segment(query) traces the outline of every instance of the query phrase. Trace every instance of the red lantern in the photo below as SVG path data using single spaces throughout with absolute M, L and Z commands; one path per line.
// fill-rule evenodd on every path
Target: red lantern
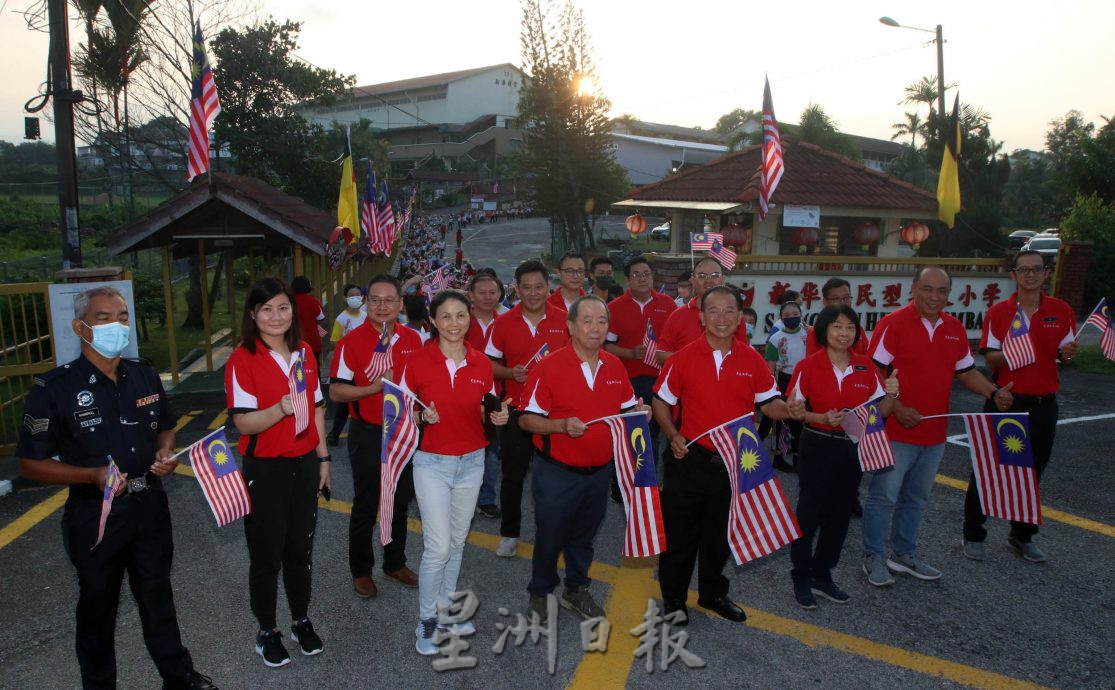
M 853 233 L 853 239 L 866 251 L 879 240 L 880 234 L 879 228 L 876 224 L 869 222 L 865 222 L 856 227 Z
M 737 223 L 731 223 L 723 227 L 722 232 L 724 239 L 724 244 L 730 247 L 734 247 L 740 251 L 749 244 L 751 231 L 749 228 L 745 228 Z
M 633 237 L 646 231 L 647 225 L 645 218 L 637 212 L 634 214 L 627 217 L 625 224 L 628 231 Z
M 816 245 L 819 238 L 819 234 L 817 228 L 792 228 L 790 238 L 791 243 L 798 248 L 798 252 L 803 254 L 807 252 L 808 248 Z
M 920 248 L 920 244 L 926 240 L 930 234 L 928 226 L 922 223 L 912 223 L 904 228 L 901 233 L 902 239 L 916 251 Z

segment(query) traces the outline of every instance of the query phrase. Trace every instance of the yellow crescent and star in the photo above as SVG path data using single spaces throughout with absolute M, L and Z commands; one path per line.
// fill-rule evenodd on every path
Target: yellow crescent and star
M 1016 317 L 1013 322 L 1012 325 L 1012 329 L 1015 330 L 1020 330 L 1022 327 L 1022 321 L 1018 318 Z
M 631 431 L 629 439 L 631 447 L 635 452 L 635 467 L 636 473 L 642 467 L 644 460 L 644 456 L 646 449 L 646 441 L 642 428 L 638 427 Z
M 878 407 L 874 404 L 868 405 L 868 419 L 869 425 L 873 425 L 877 424 L 878 420 Z
M 226 443 L 219 439 L 215 439 L 208 444 L 207 451 L 209 455 L 218 466 L 222 466 L 227 463 L 229 459 L 228 450 Z
M 753 443 L 753 447 L 749 447 L 740 451 L 739 460 L 740 469 L 747 472 L 753 471 L 758 467 L 760 460 L 759 454 L 753 449 L 758 447 L 759 441 L 755 434 L 743 425 L 737 430 L 737 447 L 743 446 L 740 442 L 745 435 L 751 439 Z
M 400 409 L 400 402 L 397 396 L 393 394 L 388 394 L 384 396 L 384 408 L 385 416 L 387 416 L 387 409 L 388 405 L 392 405 L 394 408 L 394 412 L 391 416 L 392 420 L 398 418 Z
M 996 426 L 996 433 L 1002 440 L 1003 445 L 1006 450 L 1015 454 L 1021 453 L 1025 449 L 1026 429 L 1017 419 L 1010 417 L 1006 417 L 998 422 Z M 1014 434 L 1013 430 L 1008 430 L 1009 435 L 1004 434 L 1003 427 L 1009 425 L 1017 426 L 1020 436 Z

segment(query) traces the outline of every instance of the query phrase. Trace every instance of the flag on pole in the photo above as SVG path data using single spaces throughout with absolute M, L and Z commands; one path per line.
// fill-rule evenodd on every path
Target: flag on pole
M 191 67 L 192 89 L 189 122 L 189 138 L 187 156 L 187 181 L 210 169 L 210 150 L 209 129 L 221 109 L 214 78 L 207 57 L 200 22 L 195 23 L 195 33 L 193 39 L 193 58 Z
M 961 143 L 962 139 L 959 118 L 959 94 L 957 93 L 954 103 L 954 108 L 946 129 L 946 145 L 944 149 L 938 183 L 937 196 L 939 206 L 938 216 L 950 229 L 954 227 L 956 214 L 960 211 L 961 201 L 958 172 L 958 158 L 961 152 Z
M 544 343 L 526 364 L 528 368 L 535 363 L 540 361 L 549 354 L 549 343 Z
M 105 478 L 105 483 L 96 541 L 90 550 L 94 548 L 102 541 L 108 517 L 111 511 L 111 507 L 116 493 L 125 481 L 118 467 L 110 455 L 108 457 L 109 463 Z
M 765 78 L 762 119 L 763 135 L 761 154 L 759 202 L 757 213 L 758 220 L 763 220 L 769 208 L 772 197 L 782 177 L 784 170 L 783 152 L 778 127 L 773 108 L 773 104 L 769 82 L 769 78 Z
M 788 425 L 783 421 L 776 421 L 775 424 L 778 429 L 776 440 L 776 445 L 779 455 L 788 460 L 792 454 L 792 449 L 793 435 Z
M 200 440 L 191 445 L 189 451 L 192 467 L 203 494 L 211 509 L 219 527 L 226 525 L 250 513 L 251 503 L 246 484 L 230 448 L 223 428 L 216 433 Z
M 1115 328 L 1112 323 L 1110 316 L 1110 311 L 1106 298 L 1102 298 L 1086 321 L 1086 323 L 1094 326 L 1100 329 L 1103 333 L 1101 340 L 1101 348 L 1106 358 L 1115 361 Z
M 627 520 L 623 550 L 624 557 L 649 557 L 661 553 L 666 546 L 659 492 L 655 468 L 655 456 L 651 434 L 645 412 L 634 412 L 602 418 L 611 432 L 617 478 L 625 508 Z
M 368 167 L 368 174 L 361 209 L 361 230 L 368 239 L 373 253 L 387 254 L 387 250 L 383 246 L 382 238 L 378 222 L 376 180 L 374 170 L 370 161 Z
M 373 352 L 368 367 L 364 370 L 370 384 L 377 380 L 393 367 L 393 363 L 391 351 L 391 336 L 385 326 L 381 335 Z
M 308 399 L 307 383 L 301 350 L 293 356 L 288 376 L 289 391 L 294 411 L 295 429 L 297 435 L 302 433 L 308 428 L 310 421 L 310 407 Z
M 709 232 L 700 232 L 698 233 L 690 233 L 690 243 L 692 251 L 712 251 L 714 242 L 718 242 L 723 243 L 723 236 L 721 233 Z
M 709 431 L 710 440 L 721 456 L 728 472 L 732 491 L 732 497 L 727 536 L 730 548 L 737 563 L 741 564 L 769 554 L 801 536 L 800 528 L 777 479 L 770 459 L 760 441 L 753 423 L 752 413 L 730 421 Z
M 396 228 L 396 220 L 388 186 L 386 175 L 382 181 L 382 190 L 379 201 L 378 214 L 378 220 L 383 237 L 385 254 L 389 253 L 391 248 L 394 244 L 397 235 Z
M 656 356 L 657 350 L 657 337 L 650 321 L 648 320 L 646 330 L 642 344 L 645 349 L 645 353 L 642 361 L 649 366 L 661 369 L 661 365 L 657 360 Z
M 450 277 L 447 271 L 447 266 L 443 265 L 429 275 L 423 282 L 426 293 L 431 297 L 448 288 L 450 281 Z
M 858 447 L 858 455 L 861 468 L 864 472 L 881 470 L 895 465 L 895 460 L 890 443 L 885 431 L 885 421 L 878 407 L 878 400 L 873 400 L 847 411 L 843 419 L 842 426 L 849 437 Z
M 710 250 L 710 255 L 726 270 L 731 270 L 735 266 L 737 255 L 735 251 L 723 244 L 721 240 L 714 239 Z
M 1029 436 L 1028 413 L 1014 414 L 966 414 L 962 416 L 968 436 L 973 469 L 982 509 L 985 515 L 1032 524 L 1041 524 L 1040 498 Z
M 344 238 L 348 244 L 354 244 L 360 237 L 360 224 L 357 201 L 356 180 L 353 164 L 353 157 L 349 130 L 346 128 L 345 148 L 341 158 L 342 170 L 337 211 L 337 225 L 348 230 Z
M 1018 305 L 1016 313 L 1012 319 L 1009 330 L 1002 343 L 1002 351 L 1008 367 L 1012 371 L 1036 363 L 1036 357 L 1029 331 L 1028 323 L 1021 305 Z
M 381 487 L 379 507 L 379 527 L 381 546 L 391 542 L 391 527 L 394 504 L 394 496 L 399 478 L 418 446 L 419 440 L 419 429 L 413 415 L 413 410 L 417 400 L 408 390 L 388 380 L 384 380 L 383 436 L 382 441 L 380 475 Z

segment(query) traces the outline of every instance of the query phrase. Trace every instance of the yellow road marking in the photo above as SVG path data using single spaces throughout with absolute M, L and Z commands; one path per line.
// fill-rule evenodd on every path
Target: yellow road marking
M 207 428 L 212 431 L 224 426 L 228 418 L 228 413 L 227 409 L 221 409 L 210 423 Z
M 1115 539 L 1115 526 L 1086 518 L 1048 507 L 1043 504 L 1041 510 L 1043 518 L 1063 523 Z M 937 483 L 963 491 L 967 490 L 968 482 L 945 475 L 937 474 L 936 479 Z
M 182 415 L 179 419 L 174 429 L 176 433 L 178 432 L 197 416 L 203 412 L 198 410 Z
M 40 502 L 25 513 L 0 530 L 0 549 L 4 548 L 54 512 L 64 504 L 68 493 L 68 489 L 62 489 Z

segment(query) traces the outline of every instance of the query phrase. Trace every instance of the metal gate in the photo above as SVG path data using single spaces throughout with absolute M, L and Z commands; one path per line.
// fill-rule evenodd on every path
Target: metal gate
M 14 453 L 22 418 L 24 401 L 33 384 L 33 377 L 55 367 L 50 325 L 49 283 L 0 284 L 0 454 L 7 455 Z

